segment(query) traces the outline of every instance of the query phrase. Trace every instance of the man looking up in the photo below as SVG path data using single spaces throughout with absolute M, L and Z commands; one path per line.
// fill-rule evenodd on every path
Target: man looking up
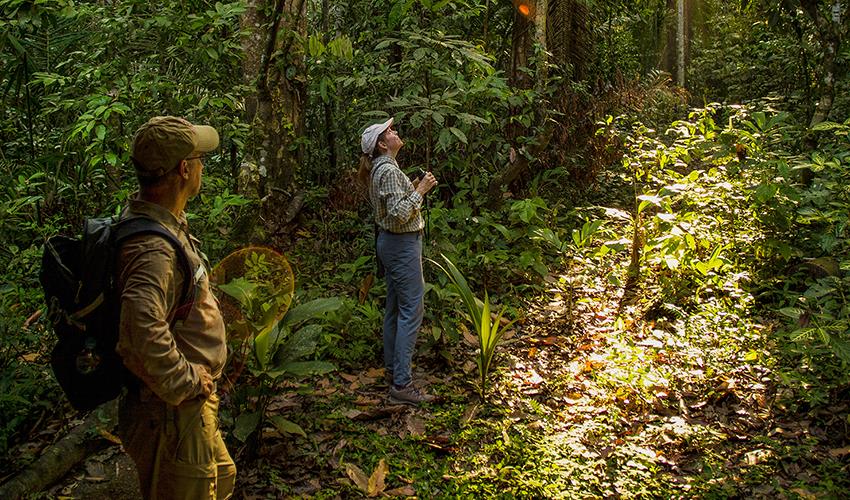
M 120 402 L 118 433 L 127 452 L 136 464 L 143 497 L 147 499 L 220 499 L 231 498 L 237 470 L 220 435 L 217 416 L 219 400 L 215 392 L 215 380 L 221 375 L 226 359 L 225 327 L 216 301 L 210 290 L 204 257 L 199 248 L 199 241 L 190 235 L 184 209 L 188 200 L 198 194 L 201 184 L 204 154 L 218 148 L 219 135 L 212 127 L 194 125 L 184 119 L 167 116 L 152 118 L 136 132 L 132 148 L 132 157 L 140 189 L 122 213 L 121 219 L 143 216 L 158 222 L 176 237 L 188 258 L 192 274 L 186 277 L 178 261 L 177 250 L 161 236 L 146 234 L 130 237 L 121 247 L 117 260 L 118 286 L 121 291 L 121 317 L 117 350 L 129 371 L 139 379 L 137 387 L 129 389 Z M 190 281 L 190 302 L 180 304 L 185 279 Z

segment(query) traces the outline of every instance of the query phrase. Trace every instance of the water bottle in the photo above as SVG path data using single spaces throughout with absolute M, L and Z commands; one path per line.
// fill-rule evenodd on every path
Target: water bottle
M 76 358 L 76 367 L 78 372 L 84 375 L 90 374 L 96 370 L 101 360 L 99 355 L 95 352 L 96 340 L 90 336 L 85 339 L 84 349 L 80 352 Z

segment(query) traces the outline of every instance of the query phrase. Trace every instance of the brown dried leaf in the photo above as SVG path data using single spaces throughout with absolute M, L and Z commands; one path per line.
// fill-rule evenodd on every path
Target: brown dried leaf
M 404 497 L 415 496 L 416 492 L 412 486 L 405 486 L 386 491 L 385 495 L 393 497 Z
M 381 494 L 385 489 L 385 479 L 388 472 L 388 467 L 384 459 L 381 459 L 378 465 L 368 480 L 368 488 L 367 492 L 369 497 L 375 497 Z
M 469 345 L 473 347 L 479 347 L 479 342 L 476 336 L 472 335 L 468 330 L 462 328 L 462 334 L 465 342 Z
M 98 432 L 102 437 L 111 442 L 119 445 L 123 443 L 120 438 L 112 433 L 102 428 L 98 428 Z
M 369 491 L 369 485 L 370 481 L 363 472 L 360 468 L 353 464 L 346 464 L 346 473 L 351 480 L 363 491 L 367 494 Z
M 360 285 L 358 292 L 358 296 L 359 304 L 364 304 L 370 290 L 374 281 L 374 274 L 370 273 L 363 279 Z
M 356 409 L 352 409 L 347 411 L 343 414 L 343 415 L 348 418 L 353 420 L 358 418 L 359 417 L 365 413 L 361 411 Z
M 406 419 L 406 426 L 411 436 L 423 436 L 425 433 L 425 424 L 424 420 L 420 418 L 413 414 L 409 414 Z
M 845 447 L 841 448 L 831 449 L 829 452 L 830 455 L 837 458 L 846 455 L 850 454 L 850 447 Z

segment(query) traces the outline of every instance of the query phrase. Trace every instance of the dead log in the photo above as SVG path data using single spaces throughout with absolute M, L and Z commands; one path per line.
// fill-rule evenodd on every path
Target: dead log
M 63 477 L 76 465 L 90 455 L 113 444 L 101 436 L 99 429 L 110 430 L 117 421 L 117 401 L 110 401 L 89 414 L 82 423 L 71 430 L 67 435 L 51 446 L 32 464 L 28 468 L 0 486 L 0 499 L 17 499 L 45 490 Z

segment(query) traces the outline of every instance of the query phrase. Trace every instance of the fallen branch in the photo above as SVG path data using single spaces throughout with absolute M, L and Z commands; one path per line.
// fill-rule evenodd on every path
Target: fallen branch
M 0 499 L 18 499 L 44 490 L 62 478 L 73 467 L 90 455 L 110 445 L 109 441 L 101 437 L 98 429 L 110 430 L 117 420 L 117 401 L 112 401 L 91 412 L 82 423 L 74 428 L 60 440 L 51 446 L 32 464 L 28 468 L 0 486 Z

